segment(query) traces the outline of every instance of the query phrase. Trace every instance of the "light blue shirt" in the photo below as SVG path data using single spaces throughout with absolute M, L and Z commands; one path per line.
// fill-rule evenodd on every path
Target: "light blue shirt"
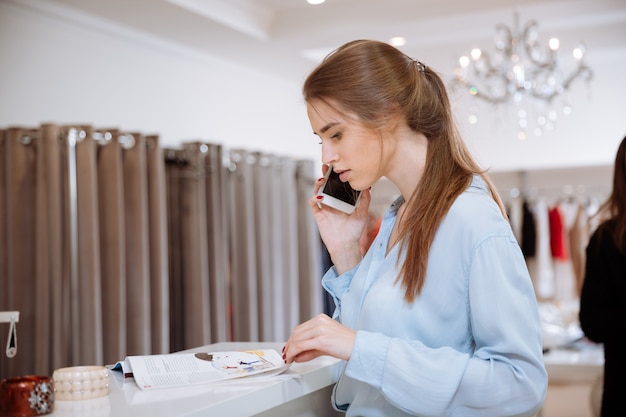
M 336 306 L 333 318 L 357 331 L 354 348 L 350 359 L 344 365 L 333 393 L 333 404 L 337 410 L 347 410 L 347 416 L 369 417 L 418 416 L 498 417 L 535 415 L 544 402 L 547 386 L 547 374 L 543 363 L 541 331 L 535 295 L 523 255 L 508 223 L 491 197 L 484 181 L 476 175 L 470 187 L 457 198 L 436 232 L 429 254 L 426 280 L 421 293 L 413 303 L 406 303 L 401 283 L 396 283 L 398 244 L 385 256 L 388 240 L 396 220 L 397 209 L 403 200 L 398 198 L 384 216 L 378 235 L 366 255 L 357 267 L 339 276 L 333 267 L 325 274 L 322 284 L 335 300 Z

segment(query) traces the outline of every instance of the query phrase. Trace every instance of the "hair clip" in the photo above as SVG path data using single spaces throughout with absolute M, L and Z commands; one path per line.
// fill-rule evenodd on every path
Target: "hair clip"
M 413 60 L 414 63 L 418 71 L 424 73 L 427 67 L 426 66 L 426 65 L 417 60 Z

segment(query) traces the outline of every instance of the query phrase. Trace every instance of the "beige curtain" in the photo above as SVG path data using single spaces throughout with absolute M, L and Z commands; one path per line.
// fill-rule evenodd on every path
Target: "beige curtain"
M 170 277 L 172 285 L 172 308 L 174 312 L 173 343 L 177 350 L 218 341 L 284 341 L 297 324 L 323 311 L 321 280 L 321 248 L 318 233 L 307 203 L 313 181 L 313 163 L 240 149 L 224 151 L 220 145 L 198 142 L 184 144 L 183 149 L 166 149 L 170 246 Z
M 233 216 L 230 221 L 231 241 L 233 320 L 233 340 L 285 341 L 298 323 L 323 311 L 321 283 L 321 250 L 319 236 L 307 203 L 312 189 L 313 163 L 309 161 L 296 161 L 290 158 L 237 149 L 229 152 L 230 198 Z
M 307 320 L 324 311 L 324 293 L 321 286 L 321 277 L 325 271 L 320 238 L 316 224 L 311 214 L 308 204 L 312 190 L 312 185 L 317 178 L 313 161 L 301 160 L 297 162 L 295 179 L 296 183 L 297 229 L 298 243 L 297 248 L 298 252 L 299 302 L 299 322 Z
M 3 272 L 0 276 L 2 287 L 0 293 L 2 297 L 3 306 L 0 310 L 20 310 L 20 321 L 17 326 L 17 338 L 18 356 L 8 361 L 2 352 L 0 363 L 0 372 L 4 375 L 13 375 L 21 370 L 20 362 L 35 356 L 37 348 L 34 344 L 24 343 L 24 340 L 33 340 L 37 331 L 34 318 L 39 300 L 44 306 L 53 301 L 47 295 L 46 288 L 40 291 L 40 287 L 47 287 L 49 282 L 39 283 L 36 276 L 35 260 L 33 255 L 36 250 L 35 219 L 35 206 L 38 202 L 36 190 L 37 173 L 34 169 L 37 155 L 34 150 L 33 142 L 37 139 L 35 130 L 13 128 L 6 131 L 2 137 L 2 175 L 4 179 L 1 193 L 4 223 L 2 227 L 3 234 L 2 245 L 2 258 L 3 264 L 0 268 Z M 39 262 L 48 262 L 47 256 Z M 37 294 L 42 299 L 36 300 Z
M 0 131 L 0 311 L 21 311 L 17 329 L 18 355 L 10 360 L 4 353 L 9 325 L 0 325 L 0 377 L 33 374 L 51 374 L 55 368 L 77 365 L 110 364 L 128 355 L 170 352 L 222 341 L 285 341 L 295 325 L 323 311 L 319 236 L 306 202 L 311 194 L 313 162 L 241 150 L 226 151 L 221 145 L 201 142 L 184 143 L 179 149 L 162 149 L 158 136 L 112 129 L 45 124 L 35 128 L 11 127 Z
M 3 131 L 0 158 L 2 162 L 1 222 L 2 266 L 0 310 L 20 310 L 18 329 L 18 355 L 11 360 L 2 355 L 0 372 L 3 376 L 33 373 L 50 375 L 53 369 L 65 366 L 113 363 L 126 355 L 169 351 L 169 310 L 167 276 L 167 240 L 165 224 L 165 179 L 162 154 L 156 137 L 146 138 L 136 133 L 121 133 L 114 130 L 97 131 L 89 126 L 61 126 L 47 124 L 35 129 L 10 128 Z
M 230 340 L 228 281 L 228 240 L 225 226 L 227 213 L 224 185 L 225 169 L 222 162 L 222 149 L 220 145 L 200 143 L 185 143 L 181 149 L 167 149 L 165 153 L 167 184 L 168 227 L 170 238 L 170 272 L 172 336 L 171 345 L 173 351 Z

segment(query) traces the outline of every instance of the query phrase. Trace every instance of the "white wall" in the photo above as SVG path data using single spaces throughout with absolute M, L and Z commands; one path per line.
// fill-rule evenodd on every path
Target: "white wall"
M 159 134 L 165 145 L 175 146 L 183 140 L 200 139 L 224 144 L 228 148 L 240 147 L 319 161 L 319 144 L 311 133 L 300 93 L 300 86 L 255 73 L 253 61 L 248 68 L 239 68 L 118 27 L 84 16 L 43 8 L 37 10 L 0 0 L 0 127 L 19 125 L 37 125 L 43 122 L 68 123 L 86 123 L 98 128 L 115 127 L 125 130 Z M 471 127 L 465 122 L 470 104 L 469 97 L 453 94 L 456 114 L 469 145 L 483 164 L 495 171 L 541 169 L 559 167 L 611 165 L 619 142 L 626 134 L 626 43 L 620 51 L 597 49 L 588 51 L 589 62 L 596 74 L 589 89 L 583 84 L 576 85 L 571 97 L 574 114 L 559 120 L 555 131 L 540 138 L 530 137 L 524 142 L 517 140 L 507 121 L 491 108 L 482 109 L 480 123 Z M 438 70 L 444 69 L 456 51 L 441 51 L 441 55 L 419 57 Z
M 199 139 L 222 144 L 231 149 L 236 147 L 307 159 L 319 153 L 318 141 L 313 137 L 298 86 L 255 73 L 253 61 L 248 68 L 240 68 L 184 50 L 124 29 L 107 26 L 102 22 L 82 16 L 70 15 L 71 19 L 60 18 L 54 10 L 33 10 L 0 0 L 0 129 L 17 125 L 36 126 L 43 122 L 64 123 L 84 123 L 100 128 L 116 127 L 123 130 L 159 134 L 164 145 L 175 146 L 183 140 Z

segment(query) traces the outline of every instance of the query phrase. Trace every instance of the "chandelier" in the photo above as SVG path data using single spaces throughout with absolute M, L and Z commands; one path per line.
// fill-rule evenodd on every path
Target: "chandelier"
M 514 12 L 514 28 L 500 24 L 496 25 L 495 50 L 493 55 L 478 48 L 472 49 L 470 56 L 460 56 L 456 70 L 453 84 L 466 90 L 473 96 L 495 106 L 512 103 L 517 116 L 518 132 L 517 136 L 521 141 L 527 137 L 526 132 L 531 129 L 536 136 L 541 136 L 544 131 L 552 130 L 560 110 L 565 115 L 571 114 L 571 108 L 564 96 L 577 79 L 591 80 L 593 73 L 584 61 L 585 49 L 582 43 L 571 51 L 576 64 L 574 69 L 566 75 L 561 67 L 558 54 L 560 43 L 557 38 L 550 38 L 547 48 L 540 46 L 536 20 L 528 21 L 520 31 L 518 12 Z M 471 124 L 477 123 L 477 114 L 471 114 L 469 120 Z

